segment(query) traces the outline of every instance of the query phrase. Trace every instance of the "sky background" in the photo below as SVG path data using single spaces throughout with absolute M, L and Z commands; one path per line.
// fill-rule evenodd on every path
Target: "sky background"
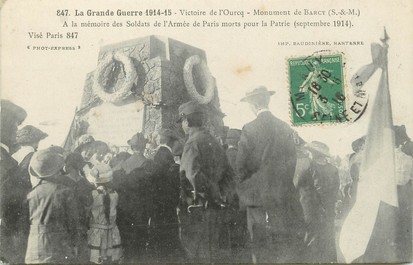
M 370 43 L 379 41 L 385 26 L 390 37 L 388 54 L 389 60 L 389 80 L 392 99 L 394 124 L 405 124 L 409 135 L 413 137 L 413 46 L 413 5 L 413 1 L 293 1 L 199 1 L 195 2 L 185 1 L 149 1 L 145 3 L 141 1 L 60 1 L 44 0 L 32 1 L 8 0 L 1 10 L 1 97 L 11 100 L 27 110 L 28 116 L 23 125 L 30 124 L 40 128 L 50 135 L 40 145 L 45 148 L 51 144 L 62 144 L 68 132 L 75 109 L 80 103 L 86 74 L 96 69 L 100 46 L 151 35 L 158 35 L 171 38 L 205 50 L 210 71 L 216 79 L 222 110 L 227 115 L 224 120 L 228 127 L 240 128 L 254 117 L 245 103 L 240 102 L 246 91 L 258 85 L 264 85 L 276 92 L 271 101 L 270 108 L 274 115 L 290 123 L 288 99 L 289 95 L 286 59 L 295 56 L 306 56 L 325 48 L 344 53 L 346 60 L 346 82 L 350 92 L 349 80 L 359 68 L 371 62 Z M 353 18 L 354 28 L 318 28 L 308 29 L 271 27 L 263 28 L 154 28 L 61 28 L 65 19 L 55 14 L 57 9 L 102 10 L 143 10 L 147 8 L 206 10 L 227 8 L 233 10 L 284 10 L 307 9 L 354 8 L 360 10 L 360 16 Z M 318 140 L 328 144 L 332 154 L 344 155 L 351 152 L 351 142 L 366 133 L 371 107 L 357 122 L 352 124 L 294 127 L 306 141 Z M 364 41 L 364 46 L 278 46 L 279 41 L 319 41 Z M 28 35 L 30 31 L 52 33 L 72 31 L 79 31 L 78 40 L 56 39 L 30 39 Z M 153 22 L 154 18 L 150 19 L 110 17 L 72 17 L 66 19 L 81 22 L 117 21 L 138 20 Z M 39 45 L 82 46 L 77 51 L 35 51 L 27 49 L 28 45 Z M 370 105 L 373 101 L 381 72 L 379 69 L 365 87 L 370 95 Z M 261 21 L 262 17 L 252 16 L 243 18 L 233 17 L 208 17 L 208 21 Z M 275 21 L 296 20 L 318 21 L 320 17 L 303 16 L 298 18 L 272 17 Z M 178 14 L 171 20 L 192 22 L 203 18 L 183 17 Z

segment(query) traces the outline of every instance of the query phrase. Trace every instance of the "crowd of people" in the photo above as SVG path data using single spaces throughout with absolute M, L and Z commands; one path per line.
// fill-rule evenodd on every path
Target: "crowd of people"
M 179 120 L 186 138 L 171 129 L 162 129 L 159 133 L 159 145 L 155 153 L 148 158 L 145 151 L 148 142 L 142 133 L 137 133 L 127 142 L 130 150 L 122 152 L 86 134 L 81 136 L 71 151 L 56 146 L 38 150 L 39 143 L 49 135 L 30 125 L 17 130 L 28 114 L 24 109 L 7 100 L 1 100 L 1 162 L 0 255 L 3 262 L 18 263 L 134 263 L 152 262 L 241 263 L 337 262 L 336 238 L 338 219 L 344 218 L 356 200 L 358 176 L 364 137 L 353 142 L 353 152 L 345 162 L 332 158 L 327 145 L 317 141 L 307 143 L 286 123 L 276 117 L 267 109 L 273 92 L 261 86 L 249 91 L 242 100 L 249 104 L 257 118 L 240 129 L 228 129 L 226 139 L 218 139 L 205 128 L 205 107 L 193 100 L 179 106 Z M 404 126 L 395 126 L 396 146 L 403 164 L 399 172 L 399 199 L 404 210 L 401 225 L 400 242 L 406 245 L 404 255 L 411 255 L 411 194 L 413 159 L 413 144 L 407 136 Z

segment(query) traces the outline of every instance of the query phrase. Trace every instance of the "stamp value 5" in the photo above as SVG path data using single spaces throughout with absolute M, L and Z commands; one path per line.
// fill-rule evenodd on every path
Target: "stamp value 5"
M 293 125 L 332 123 L 339 123 L 348 121 L 348 116 L 346 113 L 346 102 L 344 86 L 343 69 L 343 59 L 341 54 L 330 54 L 328 55 L 314 55 L 306 57 L 294 58 L 287 59 L 288 64 L 291 101 L 291 118 Z

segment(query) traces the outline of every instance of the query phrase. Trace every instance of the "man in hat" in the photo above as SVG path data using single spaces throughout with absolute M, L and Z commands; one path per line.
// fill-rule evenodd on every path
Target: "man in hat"
M 310 251 L 310 262 L 319 262 L 326 263 L 337 262 L 336 246 L 335 241 L 335 206 L 338 199 L 340 181 L 337 168 L 329 162 L 330 155 L 328 145 L 318 141 L 313 141 L 305 146 L 311 152 L 311 161 L 307 173 L 309 181 L 313 180 L 313 186 L 316 192 L 316 199 L 313 206 L 312 220 L 307 220 L 307 226 L 312 226 L 313 230 L 307 233 L 306 240 L 307 246 Z
M 64 185 L 62 181 L 63 177 L 64 159 L 61 155 L 48 149 L 35 152 L 31 160 L 29 168 L 30 174 L 39 179 L 38 183 L 27 196 L 28 206 L 29 204 L 30 230 L 25 263 L 67 263 L 73 261 L 74 255 L 77 251 L 78 233 L 78 211 L 75 196 L 72 190 Z
M 5 260 L 12 263 L 23 263 L 24 250 L 18 244 L 18 234 L 19 228 L 17 224 L 18 219 L 22 212 L 22 204 L 25 194 L 15 190 L 21 182 L 21 178 L 18 173 L 19 169 L 18 164 L 12 157 L 10 153 L 10 149 L 15 142 L 16 138 L 17 127 L 23 122 L 27 115 L 26 111 L 8 100 L 1 100 L 0 145 L 0 257 Z
M 152 262 L 178 262 L 183 261 L 184 254 L 179 237 L 179 226 L 177 212 L 180 190 L 179 165 L 175 163 L 173 146 L 176 146 L 176 142 L 182 142 L 181 138 L 177 133 L 170 129 L 162 129 L 159 134 L 160 136 L 160 145 L 154 157 L 154 172 L 151 178 L 151 190 L 153 206 L 151 213 L 150 245 L 154 252 L 155 258 Z
M 127 142 L 131 149 L 133 153 L 131 157 L 124 162 L 122 166 L 126 173 L 127 174 L 131 173 L 134 169 L 140 166 L 143 162 L 147 161 L 147 159 L 144 155 L 144 152 L 146 148 L 146 143 L 147 145 L 148 141 L 144 136 L 143 134 L 139 132 L 134 135 Z
M 122 170 L 117 172 L 113 182 L 119 194 L 118 217 L 119 215 L 118 224 L 123 242 L 125 253 L 124 251 L 125 262 L 131 263 L 142 262 L 146 262 L 147 255 L 146 250 L 146 245 L 148 241 L 148 224 L 152 207 L 150 188 L 150 179 L 152 172 L 152 162 L 144 156 L 147 140 L 142 133 L 136 133 L 131 139 L 127 141 L 131 148 L 133 154 L 121 164 Z
M 277 262 L 299 262 L 301 253 L 303 217 L 302 209 L 299 200 L 298 193 L 293 183 L 294 172 L 297 160 L 294 139 L 294 132 L 289 125 L 272 115 L 268 108 L 271 96 L 275 93 L 263 86 L 259 86 L 246 94 L 241 101 L 249 103 L 250 107 L 257 118 L 243 127 L 236 160 L 237 168 L 237 174 L 239 178 L 238 193 L 241 203 L 247 206 L 247 219 L 250 236 L 252 241 L 253 261 L 258 263 L 267 262 L 272 263 Z
M 219 244 L 220 242 L 224 224 L 223 218 L 225 209 L 232 201 L 234 193 L 233 176 L 224 151 L 215 137 L 211 135 L 204 126 L 205 122 L 205 117 L 204 106 L 194 101 L 190 101 L 179 106 L 179 118 L 178 122 L 182 122 L 182 127 L 188 138 L 185 144 L 180 165 L 181 176 L 181 194 L 180 217 L 182 228 L 182 242 L 187 252 L 188 256 L 192 262 L 208 263 L 213 262 L 228 262 L 229 244 L 224 246 Z

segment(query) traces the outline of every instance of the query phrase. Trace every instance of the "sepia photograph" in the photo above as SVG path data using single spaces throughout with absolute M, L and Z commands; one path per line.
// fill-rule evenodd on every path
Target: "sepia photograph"
M 65 0 L 1 0 L 0 5 L 0 114 L 0 264 L 187 264 L 413 263 L 413 84 L 413 2 L 409 0 L 323 1 L 286 0 L 200 1 L 178 0 L 165 1 Z

